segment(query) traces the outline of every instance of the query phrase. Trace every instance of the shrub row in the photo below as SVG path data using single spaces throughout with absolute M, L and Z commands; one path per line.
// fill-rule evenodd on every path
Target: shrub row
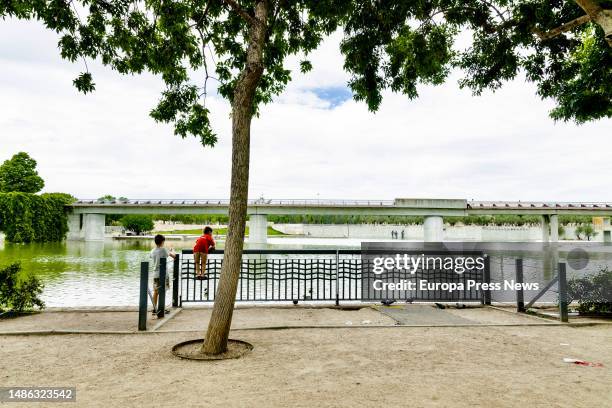
M 0 193 L 0 230 L 4 232 L 8 242 L 20 243 L 61 241 L 65 236 L 68 230 L 68 226 L 65 205 L 69 204 L 74 201 L 73 197 L 67 194 L 59 193 L 50 193 L 39 195 L 28 193 L 12 192 L 10 193 Z

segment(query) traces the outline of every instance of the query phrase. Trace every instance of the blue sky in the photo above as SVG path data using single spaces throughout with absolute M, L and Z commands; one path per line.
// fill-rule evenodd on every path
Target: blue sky
M 329 108 L 332 109 L 340 105 L 348 100 L 352 98 L 352 93 L 350 89 L 346 86 L 327 86 L 329 87 L 313 88 L 310 90 L 320 99 L 329 103 Z
M 342 69 L 343 61 L 338 50 L 340 35 L 334 35 L 309 57 L 315 69 L 306 75 L 297 72 L 285 92 L 264 108 L 252 126 L 250 196 L 276 198 L 318 198 L 392 199 L 398 197 L 441 197 L 486 200 L 612 201 L 610 185 L 612 140 L 612 120 L 603 120 L 579 126 L 569 123 L 556 123 L 547 116 L 553 102 L 538 99 L 533 85 L 519 79 L 505 85 L 500 91 L 476 97 L 457 86 L 457 73 L 442 87 L 419 86 L 420 97 L 414 101 L 387 91 L 378 113 L 369 112 L 364 103 L 354 101 L 346 87 L 349 77 Z M 225 198 L 229 197 L 231 125 L 229 103 L 213 95 L 207 102 L 219 140 L 215 148 L 202 148 L 195 138 L 181 139 L 173 135 L 173 127 L 156 123 L 147 115 L 158 99 L 164 84 L 152 75 L 122 76 L 94 63 L 89 64 L 98 88 L 92 95 L 79 95 L 71 82 L 83 69 L 80 63 L 74 64 L 61 60 L 56 49 L 57 37 L 34 23 L 4 21 L 0 25 L 0 162 L 19 151 L 28 151 L 39 163 L 39 171 L 47 182 L 46 191 L 65 191 L 82 198 L 94 198 L 108 193 L 133 198 Z M 290 68 L 298 68 L 297 57 L 287 63 Z

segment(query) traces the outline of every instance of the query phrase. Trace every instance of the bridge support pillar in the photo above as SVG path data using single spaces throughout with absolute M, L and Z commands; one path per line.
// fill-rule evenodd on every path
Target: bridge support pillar
M 105 214 L 70 214 L 68 217 L 68 225 L 69 229 L 67 238 L 70 240 L 99 241 L 103 241 L 105 236 Z
M 612 231 L 611 227 L 610 218 L 604 218 L 603 238 L 603 242 L 606 243 L 612 243 Z
M 424 223 L 424 242 L 443 242 L 443 216 L 425 216 Z
M 541 219 L 542 235 L 542 242 L 547 243 L 545 242 L 550 242 L 550 216 L 548 215 L 542 215 Z
M 68 227 L 67 240 L 83 240 L 82 229 L 83 214 L 76 214 L 70 213 L 67 215 L 68 221 Z
M 249 216 L 249 243 L 254 244 L 265 244 L 267 241 L 267 215 L 263 214 L 253 214 Z
M 83 222 L 84 236 L 84 241 L 100 241 L 104 240 L 105 226 L 105 214 L 85 214 Z
M 550 216 L 550 241 L 555 243 L 559 241 L 559 226 L 558 215 L 554 214 Z

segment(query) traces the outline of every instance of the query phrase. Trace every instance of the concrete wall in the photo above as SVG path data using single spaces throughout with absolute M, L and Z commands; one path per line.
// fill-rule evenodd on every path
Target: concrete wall
M 302 235 L 311 237 L 332 238 L 365 238 L 374 237 L 378 238 L 391 239 L 391 231 L 396 230 L 401 235 L 402 229 L 405 234 L 405 239 L 422 239 L 423 230 L 422 226 L 417 225 L 411 226 L 406 226 L 375 224 L 368 225 L 364 224 L 274 224 L 273 228 L 278 230 L 286 234 Z
M 562 236 L 558 237 L 563 240 L 563 239 L 570 240 L 576 240 L 576 233 L 575 235 L 576 226 L 566 225 L 564 228 L 565 232 Z M 604 238 L 604 228 L 598 228 L 594 226 L 594 229 L 596 233 L 595 237 L 591 237 L 591 241 L 596 242 L 603 242 Z
M 125 233 L 125 228 L 121 226 L 105 226 L 105 236 L 117 236 L 124 235 Z
M 404 230 L 404 240 L 424 240 L 424 231 L 422 225 L 361 224 L 333 224 L 329 225 L 317 224 L 273 224 L 273 228 L 286 234 L 325 238 L 358 238 L 391 239 L 391 232 L 396 231 L 401 235 Z M 539 241 L 542 237 L 542 231 L 541 226 L 454 226 L 444 225 L 443 240 L 460 241 L 480 241 L 484 242 L 513 241 L 523 242 L 528 241 Z M 574 234 L 575 226 L 564 226 L 566 233 L 561 239 L 576 239 Z M 592 240 L 600 243 L 603 239 L 602 231 L 598 231 L 598 235 Z
M 175 222 L 170 221 L 166 221 L 166 222 L 158 220 L 154 222 L 154 232 L 160 232 L 176 230 L 186 230 L 199 229 L 203 230 L 204 227 L 208 225 L 214 229 L 223 228 L 227 228 L 227 225 L 221 224 L 186 224 Z

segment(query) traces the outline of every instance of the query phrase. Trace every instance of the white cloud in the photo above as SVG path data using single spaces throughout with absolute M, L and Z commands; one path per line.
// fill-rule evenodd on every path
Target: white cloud
M 421 87 L 419 100 L 409 101 L 405 96 L 386 93 L 379 113 L 370 113 L 364 104 L 348 100 L 333 109 L 313 92 L 313 88 L 345 86 L 347 78 L 338 49 L 339 35 L 335 35 L 310 57 L 316 69 L 305 75 L 297 73 L 288 88 L 273 104 L 266 106 L 253 124 L 250 195 L 278 198 L 345 198 L 448 197 L 492 199 L 612 201 L 609 186 L 612 121 L 606 120 L 580 126 L 554 122 L 547 116 L 552 104 L 536 97 L 534 87 L 518 79 L 497 92 L 474 98 L 451 81 L 442 87 Z M 157 124 L 147 115 L 158 99 L 162 83 L 149 75 L 123 77 L 95 64 L 90 65 L 98 88 L 92 95 L 79 95 L 71 83 L 83 66 L 62 61 L 58 55 L 55 36 L 34 23 L 0 22 L 0 162 L 18 151 L 27 151 L 38 160 L 40 172 L 47 182 L 46 191 L 66 191 L 81 197 L 95 197 L 108 193 L 130 197 L 219 198 L 229 197 L 230 153 L 230 124 L 228 103 L 213 96 L 208 101 L 220 142 L 215 148 L 202 148 L 194 137 L 183 140 L 173 135 L 172 126 Z M 295 67 L 299 58 L 292 59 L 291 65 Z

